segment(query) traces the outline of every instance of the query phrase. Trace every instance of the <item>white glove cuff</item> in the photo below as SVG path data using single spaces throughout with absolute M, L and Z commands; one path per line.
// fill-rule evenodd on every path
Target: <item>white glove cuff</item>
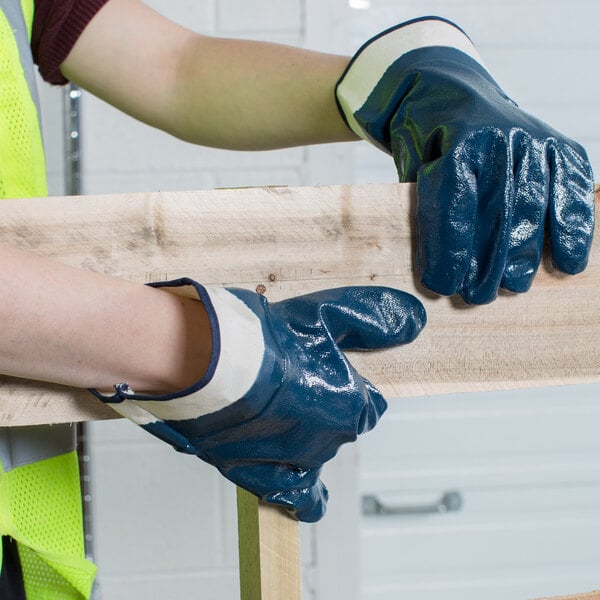
M 181 420 L 197 418 L 217 411 L 242 398 L 255 382 L 263 360 L 265 345 L 261 323 L 257 316 L 244 302 L 224 288 L 214 287 L 206 287 L 206 292 L 212 304 L 213 313 L 210 306 L 206 306 L 213 330 L 213 352 L 219 352 L 217 363 L 212 376 L 205 384 L 200 380 L 201 387 L 195 391 L 194 387 L 169 396 L 162 396 L 160 400 L 153 400 L 147 395 L 144 400 L 136 400 L 134 391 L 131 398 L 120 404 L 111 404 L 114 409 L 139 425 L 144 425 L 158 420 Z M 172 293 L 198 299 L 195 287 L 191 286 L 170 287 L 166 286 L 161 289 Z
M 353 116 L 365 103 L 367 99 L 388 68 L 404 54 L 417 49 L 436 46 L 449 47 L 462 51 L 483 65 L 480 55 L 467 35 L 457 26 L 446 20 L 434 17 L 424 17 L 387 30 L 367 42 L 356 53 L 336 89 L 337 99 L 351 129 L 361 138 L 367 139 L 362 129 Z

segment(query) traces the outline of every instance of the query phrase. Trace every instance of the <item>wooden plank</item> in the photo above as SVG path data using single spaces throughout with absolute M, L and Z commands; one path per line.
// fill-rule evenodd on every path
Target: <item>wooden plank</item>
M 239 567 L 241 600 L 301 600 L 301 578 L 299 532 L 298 523 L 282 508 L 264 503 L 245 490 L 237 488 L 238 519 Z
M 600 591 L 595 591 L 597 592 L 593 592 L 573 595 L 557 597 L 541 599 L 538 600 L 600 600 Z
M 455 298 L 438 298 L 421 288 L 413 268 L 413 242 L 414 186 L 389 184 L 290 188 L 256 188 L 227 190 L 53 198 L 3 201 L 1 207 L 0 243 L 15 245 L 73 265 L 140 282 L 155 281 L 186 275 L 208 284 L 238 286 L 259 290 L 274 300 L 322 288 L 343 285 L 382 284 L 419 294 L 428 311 L 428 325 L 415 343 L 386 352 L 354 354 L 352 360 L 359 371 L 372 380 L 388 398 L 448 393 L 595 382 L 600 380 L 600 238 L 597 233 L 588 270 L 574 278 L 558 274 L 546 259 L 530 292 L 522 295 L 504 294 L 490 306 L 467 307 Z M 112 418 L 117 416 L 85 391 L 0 377 L 0 426 Z

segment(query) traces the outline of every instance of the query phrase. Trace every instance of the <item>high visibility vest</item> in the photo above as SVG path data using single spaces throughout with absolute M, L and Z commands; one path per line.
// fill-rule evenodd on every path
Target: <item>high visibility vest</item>
M 80 600 L 89 598 L 96 569 L 92 563 L 85 559 L 78 458 L 74 449 L 74 428 L 69 425 L 0 428 L 0 534 L 16 541 L 27 600 Z M 21 198 L 47 195 L 45 164 L 30 42 L 35 0 L 0 0 L 0 198 Z

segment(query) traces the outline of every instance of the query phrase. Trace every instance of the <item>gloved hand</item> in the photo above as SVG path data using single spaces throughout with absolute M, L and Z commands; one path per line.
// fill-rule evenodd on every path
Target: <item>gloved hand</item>
M 213 356 L 206 375 L 193 386 L 170 396 L 137 395 L 125 382 L 115 386 L 116 393 L 109 398 L 92 389 L 94 394 L 124 416 L 181 451 L 195 455 L 218 468 L 228 479 L 268 502 L 286 506 L 299 520 L 312 522 L 321 518 L 325 511 L 327 491 L 319 477 L 322 464 L 335 455 L 340 445 L 373 428 L 387 405 L 380 392 L 356 372 L 344 354 L 345 350 L 377 350 L 411 342 L 425 325 L 425 309 L 415 297 L 397 290 L 378 287 L 351 287 L 326 290 L 270 304 L 264 296 L 243 289 L 206 288 L 188 278 L 153 285 L 203 302 L 211 323 Z
M 528 114 L 507 97 L 485 69 L 472 42 L 454 23 L 434 17 L 426 17 L 389 29 L 365 44 L 357 53 L 336 87 L 338 106 L 353 132 L 393 155 L 400 181 L 417 181 L 417 261 L 423 284 L 443 296 L 459 293 L 466 302 L 479 304 L 493 301 L 500 287 L 517 293 L 528 290 L 541 260 L 545 228 L 549 234 L 554 265 L 563 272 L 573 274 L 586 268 L 594 228 L 593 174 L 584 148 Z

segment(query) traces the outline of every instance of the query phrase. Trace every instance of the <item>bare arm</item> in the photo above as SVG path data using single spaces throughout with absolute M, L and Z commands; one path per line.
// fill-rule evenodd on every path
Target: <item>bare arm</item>
M 64 75 L 106 101 L 134 117 L 190 142 L 212 146 L 247 150 L 272 148 L 357 139 L 340 117 L 334 98 L 334 86 L 347 65 L 349 58 L 269 43 L 215 38 L 197 34 L 171 22 L 138 0 L 110 0 L 90 23 L 61 67 Z
M 196 34 L 169 21 L 137 0 L 112 0 L 94 17 L 61 68 L 66 76 L 132 116 L 189 141 L 222 147 L 256 149 L 355 139 L 341 118 L 334 101 L 333 88 L 348 59 L 279 45 L 212 38 Z M 66 266 L 23 251 L 0 246 L 0 286 L 3 291 L 0 310 L 3 334 L 0 338 L 0 373 L 75 386 L 109 390 L 113 384 L 125 381 L 139 392 L 157 393 L 181 390 L 201 378 L 211 357 L 210 326 L 200 303 L 141 285 Z
M 127 382 L 135 389 L 152 393 L 175 391 L 186 387 L 200 378 L 206 369 L 211 355 L 210 328 L 201 302 L 179 297 L 160 290 L 64 265 L 27 252 L 0 246 L 0 287 L 2 294 L 0 305 L 0 321 L 3 325 L 0 340 L 0 373 L 31 379 L 54 382 L 83 388 L 94 387 L 109 391 L 115 383 Z

